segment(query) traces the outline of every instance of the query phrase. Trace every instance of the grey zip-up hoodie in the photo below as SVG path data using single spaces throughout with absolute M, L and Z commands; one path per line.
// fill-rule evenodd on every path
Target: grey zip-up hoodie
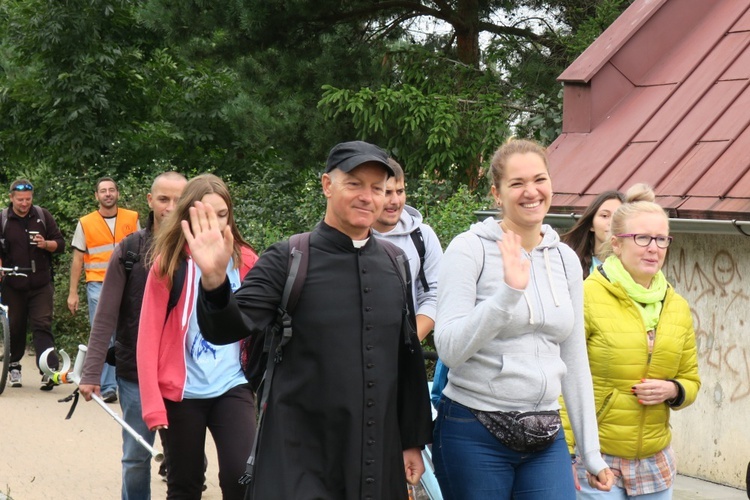
M 498 220 L 487 218 L 456 237 L 446 250 L 439 277 L 438 306 L 435 333 L 435 343 L 440 358 L 451 369 L 444 395 L 470 408 L 486 411 L 536 411 L 558 409 L 560 393 L 564 396 L 578 448 L 588 471 L 595 474 L 607 466 L 600 455 L 591 377 L 584 333 L 582 271 L 577 255 L 566 245 L 560 242 L 558 234 L 547 224 L 542 227 L 543 241 L 529 253 L 523 251 L 523 256 L 530 260 L 530 280 L 525 290 L 514 289 L 505 284 L 502 257 L 497 244 L 504 236 Z
M 412 281 L 412 295 L 415 301 L 415 308 L 416 314 L 425 315 L 434 321 L 436 313 L 439 268 L 442 257 L 442 249 L 437 236 L 432 228 L 424 223 L 421 213 L 413 207 L 405 205 L 397 225 L 389 232 L 381 233 L 373 229 L 374 235 L 392 242 L 403 250 L 409 261 Z M 410 236 L 418 227 L 421 231 L 425 247 L 424 272 L 430 291 L 425 291 L 419 276 L 420 264 L 420 256 Z

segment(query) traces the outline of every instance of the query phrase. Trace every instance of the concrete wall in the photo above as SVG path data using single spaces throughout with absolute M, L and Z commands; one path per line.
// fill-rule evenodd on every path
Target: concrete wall
M 747 323 L 750 310 L 750 238 L 739 235 L 675 234 L 675 241 L 669 251 L 664 270 L 668 280 L 691 305 L 698 349 L 699 365 L 702 387 L 695 403 L 686 409 L 672 413 L 673 441 L 680 473 L 744 489 L 746 468 L 750 459 L 750 336 Z

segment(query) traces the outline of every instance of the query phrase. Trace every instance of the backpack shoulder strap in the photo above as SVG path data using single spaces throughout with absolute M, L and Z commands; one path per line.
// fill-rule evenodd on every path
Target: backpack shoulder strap
M 2 209 L 0 224 L 0 235 L 4 235 L 4 233 L 8 218 L 8 207 Z M 38 218 L 41 222 L 46 231 L 46 219 L 42 209 L 36 205 L 32 205 L 35 212 Z
M 120 243 L 123 247 L 123 249 L 120 260 L 123 264 L 127 276 L 129 276 L 135 264 L 140 261 L 140 239 L 137 231 L 125 237 Z M 171 300 L 171 293 L 170 298 Z
M 410 295 L 411 291 L 411 283 L 408 265 L 408 261 L 402 250 L 394 244 L 384 239 L 379 239 L 378 242 L 383 248 L 389 257 L 400 279 L 402 288 L 404 303 L 402 314 L 402 332 L 404 336 L 404 341 L 411 351 L 413 348 L 411 338 L 412 334 L 416 332 L 415 325 L 412 325 L 410 318 L 415 316 L 413 300 Z
M 386 240 L 381 239 L 377 241 L 379 242 L 389 257 L 398 273 L 402 282 L 402 286 L 407 286 L 409 281 L 406 270 L 407 261 L 402 251 L 394 244 Z
M 167 310 L 167 316 L 170 312 L 177 304 L 181 295 L 187 272 L 187 260 L 183 259 L 175 270 L 169 296 Z
M 36 205 L 32 205 L 36 213 L 38 218 L 41 222 L 45 230 L 46 230 L 46 219 L 43 211 L 42 208 Z
M 309 251 L 310 233 L 306 232 L 292 235 L 289 240 L 289 260 L 287 278 L 282 296 L 281 308 L 288 312 L 292 312 L 295 308 L 305 281 L 307 272 L 309 257 Z
M 260 429 L 264 418 L 274 374 L 275 366 L 282 361 L 283 348 L 292 338 L 292 321 L 291 314 L 295 308 L 306 277 L 309 258 L 309 250 L 310 232 L 293 234 L 289 239 L 289 254 L 287 270 L 287 276 L 277 312 L 277 320 L 266 334 L 262 353 L 267 356 L 265 371 L 258 391 L 259 399 L 256 432 L 250 455 L 247 461 L 245 473 L 240 477 L 239 482 L 244 485 L 250 484 L 254 477 L 254 466 L 259 444 Z M 275 339 L 281 336 L 271 356 Z
M 275 364 L 282 360 L 283 348 L 291 339 L 293 334 L 292 325 L 292 315 L 296 307 L 307 273 L 309 258 L 309 250 L 310 232 L 293 234 L 289 239 L 288 246 L 289 255 L 287 269 L 287 276 L 279 305 L 277 309 L 277 319 L 270 335 L 266 335 L 264 346 L 264 352 L 269 353 L 272 349 L 276 338 L 280 337 L 275 349 L 273 359 Z M 271 365 L 271 355 L 267 364 Z
M 410 233 L 410 236 L 414 245 L 418 252 L 420 261 L 420 266 L 418 276 L 425 292 L 429 292 L 430 288 L 425 276 L 424 269 L 426 250 L 423 233 L 418 226 L 415 230 Z

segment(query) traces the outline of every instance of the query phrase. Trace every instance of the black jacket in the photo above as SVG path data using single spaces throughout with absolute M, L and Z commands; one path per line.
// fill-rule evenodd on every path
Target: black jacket
M 92 326 L 87 355 L 82 374 L 81 383 L 98 385 L 112 331 L 116 331 L 115 344 L 117 376 L 137 383 L 136 348 L 141 307 L 148 273 L 148 254 L 152 241 L 153 213 L 150 213 L 146 228 L 129 235 L 117 245 L 110 258 L 102 288 L 100 299 Z M 138 256 L 138 260 L 130 259 L 133 264 L 132 270 L 128 273 L 125 268 L 126 259 L 124 255 L 130 249 L 134 249 Z
M 246 498 L 405 499 L 407 495 L 402 450 L 420 448 L 431 441 L 431 417 L 423 358 L 416 335 L 412 335 L 410 350 L 402 335 L 404 295 L 399 276 L 386 252 L 374 237 L 361 249 L 354 248 L 350 238 L 322 222 L 311 234 L 308 273 L 293 316 L 293 337 L 284 349 L 282 362 L 277 366 L 260 439 L 254 480 Z M 260 337 L 255 345 L 261 345 L 265 329 L 274 319 L 288 269 L 288 242 L 274 244 L 260 258 L 234 296 L 226 286 L 210 293 L 199 292 L 198 321 L 205 338 L 213 343 L 231 343 L 251 333 Z
M 10 206 L 8 213 L 8 219 L 2 236 L 4 240 L 3 250 L 0 255 L 3 267 L 14 267 L 29 268 L 34 260 L 35 272 L 29 273 L 28 277 L 14 276 L 8 276 L 3 279 L 3 285 L 18 290 L 26 290 L 37 289 L 50 284 L 52 280 L 52 254 L 47 250 L 31 244 L 28 231 L 38 231 L 47 240 L 53 240 L 57 242 L 57 247 L 54 253 L 62 253 L 65 248 L 65 242 L 62 234 L 55 220 L 47 209 L 41 208 L 45 221 L 40 220 L 33 206 L 24 217 L 19 217 Z

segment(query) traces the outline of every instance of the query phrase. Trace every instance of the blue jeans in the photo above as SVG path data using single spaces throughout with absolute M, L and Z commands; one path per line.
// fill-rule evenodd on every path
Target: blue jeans
M 103 282 L 87 282 L 86 286 L 88 303 L 90 325 L 93 325 L 94 319 L 100 296 Z M 110 391 L 116 391 L 117 385 L 115 367 L 105 363 L 102 372 L 100 382 L 102 395 Z M 109 345 L 111 348 L 114 344 L 114 331 Z
M 541 499 L 560 500 L 574 500 L 576 495 L 570 458 L 562 429 L 553 444 L 545 450 L 529 453 L 520 453 L 506 447 L 485 428 L 468 408 L 443 396 L 438 406 L 438 416 L 434 427 L 433 457 L 437 477 L 444 499 L 475 500 L 537 500 Z
M 122 500 L 150 500 L 151 468 L 151 454 L 131 436 L 128 432 L 123 429 L 122 434 L 123 443 L 122 468 Z M 130 425 L 148 444 L 153 445 L 156 433 L 150 431 L 142 418 L 142 409 L 138 383 L 118 377 L 117 382 L 119 390 L 119 401 L 122 409 L 124 421 Z
M 634 496 L 628 496 L 625 489 L 614 485 L 610 492 L 599 491 L 593 488 L 585 481 L 580 481 L 581 489 L 577 494 L 577 500 L 639 500 L 672 500 L 673 486 L 666 490 L 654 493 Z

